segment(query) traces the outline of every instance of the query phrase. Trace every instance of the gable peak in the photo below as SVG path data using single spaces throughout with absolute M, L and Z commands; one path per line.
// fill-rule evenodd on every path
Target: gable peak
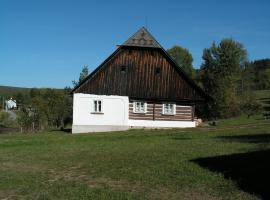
M 141 27 L 136 33 L 131 36 L 128 40 L 124 42 L 122 46 L 130 46 L 147 47 L 158 48 L 162 48 L 161 46 L 156 40 L 145 27 Z

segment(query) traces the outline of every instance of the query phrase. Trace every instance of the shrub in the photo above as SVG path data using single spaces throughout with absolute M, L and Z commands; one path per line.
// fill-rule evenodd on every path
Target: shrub
M 7 127 L 12 125 L 14 121 L 12 120 L 9 113 L 2 111 L 0 111 L 0 124 Z
M 247 115 L 248 118 L 253 115 L 258 114 L 261 110 L 262 112 L 262 106 L 257 100 L 250 96 L 243 100 L 243 101 L 241 105 L 241 109 L 243 113 Z

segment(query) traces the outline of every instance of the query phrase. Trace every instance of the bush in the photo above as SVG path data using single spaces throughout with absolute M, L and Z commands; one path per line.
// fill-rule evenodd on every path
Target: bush
M 12 125 L 14 121 L 12 120 L 9 113 L 2 111 L 0 111 L 0 125 L 8 127 Z
M 18 113 L 17 121 L 20 127 L 22 133 L 23 132 L 29 132 L 33 131 L 34 132 L 40 130 L 40 117 L 36 111 L 36 110 L 29 108 L 25 107 L 21 107 L 21 108 Z
M 245 98 L 242 103 L 241 105 L 241 109 L 243 113 L 247 115 L 248 118 L 253 115 L 258 114 L 261 110 L 262 112 L 262 106 L 257 100 L 250 96 L 246 98 Z

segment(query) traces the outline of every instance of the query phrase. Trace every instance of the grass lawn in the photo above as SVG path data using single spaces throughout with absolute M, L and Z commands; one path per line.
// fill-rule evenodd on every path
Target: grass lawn
M 156 130 L 132 130 L 124 132 L 104 133 L 73 135 L 55 131 L 37 134 L 0 134 L 0 199 L 113 199 L 230 199 L 269 199 L 270 161 L 270 121 L 253 118 L 247 120 L 240 118 L 220 122 L 217 126 L 188 129 Z

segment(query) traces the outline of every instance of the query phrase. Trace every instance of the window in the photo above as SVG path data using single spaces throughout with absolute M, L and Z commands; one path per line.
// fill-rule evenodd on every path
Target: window
M 158 75 L 160 75 L 161 71 L 160 67 L 157 67 L 155 70 L 155 74 Z
M 126 66 L 121 66 L 121 70 L 120 68 L 122 74 L 126 73 Z
M 102 100 L 93 100 L 93 113 L 102 113 Z
M 147 111 L 147 104 L 144 102 L 134 102 L 133 107 L 133 112 L 136 113 L 146 113 Z
M 168 103 L 164 103 L 166 104 L 163 104 L 163 113 L 161 114 L 168 115 L 175 115 L 176 111 L 175 113 L 176 108 L 175 110 L 175 104 Z

